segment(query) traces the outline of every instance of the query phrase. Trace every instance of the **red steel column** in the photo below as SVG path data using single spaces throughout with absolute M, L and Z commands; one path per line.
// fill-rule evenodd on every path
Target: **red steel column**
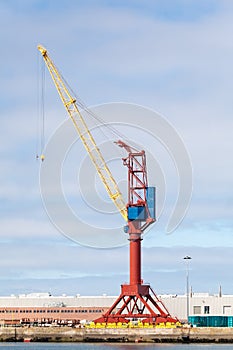
M 129 230 L 129 242 L 130 240 L 129 248 L 130 270 L 130 279 L 129 284 L 132 285 L 142 284 L 141 277 L 141 243 L 142 239 L 141 237 L 142 233 L 140 227 L 140 222 L 135 220 L 136 221 L 130 221 L 128 222 Z
M 141 283 L 141 235 L 135 234 L 130 234 L 130 239 L 129 237 L 130 243 L 130 285 L 142 284 Z

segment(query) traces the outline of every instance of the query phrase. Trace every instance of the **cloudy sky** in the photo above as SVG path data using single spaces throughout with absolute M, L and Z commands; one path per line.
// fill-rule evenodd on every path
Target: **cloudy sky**
M 232 150 L 233 110 L 233 46 L 231 38 L 233 31 L 233 2 L 221 0 L 123 0 L 75 1 L 29 0 L 0 0 L 1 73 L 0 98 L 1 137 L 0 238 L 0 278 L 1 282 L 0 295 L 38 291 L 49 291 L 55 294 L 119 294 L 120 283 L 128 281 L 128 254 L 126 246 L 120 248 L 96 249 L 100 240 L 102 227 L 110 228 L 112 224 L 119 229 L 119 238 L 123 224 L 119 215 L 107 217 L 92 213 L 82 200 L 77 183 L 77 173 L 86 166 L 77 168 L 77 163 L 85 162 L 85 152 L 77 141 L 64 163 L 63 176 L 63 187 L 67 201 L 76 215 L 83 215 L 82 220 L 91 225 L 82 230 L 80 237 L 92 237 L 96 228 L 95 248 L 85 247 L 85 239 L 77 244 L 66 237 L 53 225 L 43 205 L 39 181 L 40 165 L 35 158 L 38 148 L 38 123 L 41 107 L 41 58 L 36 46 L 40 43 L 46 47 L 65 78 L 79 97 L 90 107 L 120 102 L 143 106 L 162 115 L 181 138 L 190 157 L 193 171 L 193 193 L 187 214 L 176 230 L 167 235 L 166 227 L 177 197 L 179 179 L 169 153 L 165 146 L 148 138 L 136 127 L 144 120 L 135 118 L 133 129 L 119 124 L 119 131 L 140 144 L 145 143 L 154 163 L 158 163 L 164 181 L 158 181 L 149 161 L 150 177 L 157 186 L 158 197 L 164 192 L 164 207 L 158 221 L 144 237 L 143 246 L 143 276 L 145 281 L 150 283 L 157 293 L 185 293 L 185 267 L 183 256 L 191 255 L 190 278 L 193 290 L 216 293 L 221 284 L 224 293 L 233 294 L 232 272 L 233 182 Z M 61 130 L 66 114 L 48 74 L 45 75 L 45 128 L 46 142 L 50 141 L 57 129 Z M 124 184 L 125 171 L 119 161 L 112 169 L 117 180 Z M 47 156 L 45 162 L 53 166 L 58 155 L 54 153 Z M 81 187 L 82 192 L 88 193 L 88 187 L 84 180 Z M 104 135 L 96 134 L 98 142 L 105 143 Z M 150 130 L 150 121 L 144 117 L 145 129 Z M 99 195 L 104 197 L 96 179 Z M 77 233 L 83 227 L 77 224 Z M 80 175 L 85 179 L 85 173 Z

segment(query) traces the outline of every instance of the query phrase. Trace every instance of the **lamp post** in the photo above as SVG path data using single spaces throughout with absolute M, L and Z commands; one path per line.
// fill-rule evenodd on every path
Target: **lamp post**
M 187 321 L 188 323 L 189 315 L 189 262 L 192 258 L 188 255 L 183 258 L 186 262 L 187 267 L 186 270 L 186 285 L 187 301 Z

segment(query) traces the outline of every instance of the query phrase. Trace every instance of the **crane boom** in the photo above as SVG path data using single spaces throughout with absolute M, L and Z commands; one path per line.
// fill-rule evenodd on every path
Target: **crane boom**
M 117 208 L 120 212 L 123 218 L 127 221 L 127 212 L 124 200 L 116 182 L 113 177 L 90 131 L 77 106 L 76 101 L 67 87 L 62 77 L 51 59 L 48 54 L 46 49 L 42 46 L 38 44 L 38 49 L 41 53 L 55 85 L 62 102 L 68 113 L 78 133 L 89 156 L 97 171 L 99 176 L 105 187 L 109 196 L 114 203 Z

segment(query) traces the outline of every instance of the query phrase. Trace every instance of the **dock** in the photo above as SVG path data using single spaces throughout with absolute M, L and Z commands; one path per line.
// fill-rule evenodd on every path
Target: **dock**
M 138 328 L 126 329 L 92 329 L 82 328 L 60 327 L 2 327 L 0 330 L 0 341 L 5 342 L 21 342 L 25 341 L 29 342 L 123 342 L 131 342 L 135 343 L 139 342 L 144 343 L 208 343 L 212 342 L 217 343 L 233 343 L 233 328 L 225 327 L 210 327 L 172 328 L 154 328 L 142 329 Z

